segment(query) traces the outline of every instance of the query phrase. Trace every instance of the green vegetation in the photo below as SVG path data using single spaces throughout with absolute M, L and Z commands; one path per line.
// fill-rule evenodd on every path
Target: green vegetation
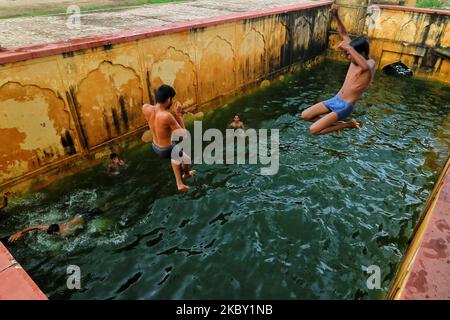
M 450 4 L 449 0 L 417 0 L 416 7 L 421 8 L 434 8 L 439 9 L 450 10 Z

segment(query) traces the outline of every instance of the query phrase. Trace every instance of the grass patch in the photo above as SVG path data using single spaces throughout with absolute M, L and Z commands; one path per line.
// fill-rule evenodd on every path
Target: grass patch
M 450 8 L 450 2 L 447 0 L 417 0 L 416 5 L 416 7 L 421 8 L 425 8 L 440 9 L 449 10 Z

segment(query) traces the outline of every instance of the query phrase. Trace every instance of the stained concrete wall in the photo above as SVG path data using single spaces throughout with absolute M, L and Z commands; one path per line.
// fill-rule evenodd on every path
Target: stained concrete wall
M 401 61 L 411 68 L 418 77 L 450 83 L 450 26 L 449 22 L 450 11 L 422 9 L 401 6 L 381 5 L 371 3 L 370 0 L 339 0 L 340 7 L 339 12 L 344 23 L 352 35 L 363 35 L 369 38 L 371 50 L 370 56 L 375 60 L 379 69 L 397 61 Z M 329 56 L 336 59 L 343 59 L 342 54 L 337 49 L 340 39 L 336 31 L 336 22 L 332 21 L 329 41 L 330 47 Z
M 74 171 L 105 154 L 104 148 L 108 145 L 145 128 L 146 124 L 141 112 L 142 104 L 154 102 L 154 90 L 162 83 L 173 85 L 178 93 L 177 97 L 187 109 L 194 113 L 203 108 L 212 105 L 220 99 L 234 94 L 285 71 L 292 66 L 322 53 L 327 49 L 330 1 L 321 1 L 250 14 L 242 14 L 187 23 L 147 30 L 132 31 L 114 35 L 84 38 L 0 53 L 0 190 L 21 184 L 21 189 L 29 189 L 49 183 L 67 171 L 62 167 L 69 163 Z M 54 173 L 42 175 L 50 170 Z
M 339 8 L 339 13 L 341 17 L 349 32 L 355 34 L 361 35 L 365 33 L 367 28 L 367 16 L 371 12 L 367 8 L 371 6 L 388 5 L 397 5 L 410 7 L 414 7 L 417 1 L 413 0 L 336 0 L 335 2 Z M 331 30 L 336 31 L 336 22 L 332 20 Z

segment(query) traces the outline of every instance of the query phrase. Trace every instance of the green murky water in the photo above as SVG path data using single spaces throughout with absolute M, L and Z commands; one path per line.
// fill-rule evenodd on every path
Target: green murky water
M 225 128 L 234 113 L 239 111 L 248 128 L 280 128 L 280 172 L 275 176 L 260 176 L 258 165 L 197 165 L 199 173 L 192 183 L 193 189 L 187 194 L 177 194 L 170 167 L 152 154 L 149 146 L 142 145 L 123 155 L 130 165 L 123 177 L 107 177 L 104 165 L 63 180 L 41 192 L 14 199 L 8 213 L 12 214 L 1 222 L 0 237 L 32 224 L 44 224 L 62 222 L 77 214 L 83 214 L 98 207 L 103 213 L 93 217 L 75 237 L 61 239 L 41 233 L 30 234 L 8 248 L 50 298 L 57 299 L 95 298 L 99 299 L 226 298 L 311 298 L 352 299 L 383 298 L 404 251 L 413 228 L 448 153 L 450 137 L 450 88 L 436 83 L 391 78 L 379 73 L 368 93 L 358 105 L 354 116 L 365 124 L 361 130 L 346 131 L 340 138 L 333 135 L 314 137 L 308 133 L 308 124 L 299 120 L 299 111 L 318 101 L 332 97 L 338 90 L 345 74 L 346 65 L 326 62 L 311 71 L 300 73 L 255 94 L 240 98 L 227 107 L 205 116 L 204 127 Z M 381 266 L 382 290 L 367 290 L 365 268 L 371 265 Z M 82 273 L 82 290 L 66 289 L 67 265 L 79 265 Z

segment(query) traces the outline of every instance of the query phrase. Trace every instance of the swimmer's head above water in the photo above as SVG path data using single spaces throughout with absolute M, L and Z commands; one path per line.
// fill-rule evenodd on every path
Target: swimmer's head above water
M 6 191 L 8 192 L 4 192 L 2 202 L 1 200 L 0 206 L 0 210 L 6 208 L 8 205 L 9 198 L 10 194 L 10 192 Z
M 233 118 L 233 120 L 229 126 L 229 128 L 236 129 L 244 129 L 244 123 L 242 122 L 239 114 L 235 114 Z
M 124 160 L 120 159 L 118 154 L 113 152 L 110 156 L 111 162 L 108 167 L 108 172 L 111 174 L 115 175 L 119 175 L 120 174 L 120 170 L 119 168 L 124 166 L 126 168 L 127 165 L 126 164 Z
M 56 234 L 60 232 L 60 226 L 57 224 L 51 224 L 47 229 L 47 233 L 51 235 L 54 234 Z
M 117 153 L 111 153 L 110 158 L 112 163 L 119 165 L 120 161 L 119 157 Z

